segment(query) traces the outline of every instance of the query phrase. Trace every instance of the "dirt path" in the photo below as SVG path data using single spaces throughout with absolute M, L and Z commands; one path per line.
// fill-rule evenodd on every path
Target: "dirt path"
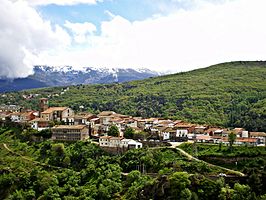
M 240 176 L 244 176 L 246 175 L 241 172 L 237 171 L 226 168 L 216 165 L 212 164 L 194 157 L 185 151 L 177 147 L 171 146 L 166 148 L 173 148 L 178 150 L 181 154 L 185 156 L 190 160 L 194 160 L 198 162 L 202 162 L 207 164 L 209 166 L 218 168 L 226 171 L 230 173 L 230 174 L 234 174 Z M 4 148 L 8 151 L 16 155 L 21 157 L 23 159 L 42 166 L 49 167 L 55 169 L 63 169 L 63 168 L 59 167 L 53 166 L 43 163 L 36 161 L 33 160 L 27 157 L 17 153 L 10 149 L 7 145 L 8 144 L 3 143 Z M 164 148 L 166 147 L 154 147 L 157 148 Z M 66 169 L 68 168 L 64 168 L 65 170 Z
M 231 174 L 234 174 L 240 176 L 244 176 L 246 175 L 241 172 L 230 169 L 216 165 L 212 164 L 207 162 L 194 157 L 185 151 L 177 147 L 175 148 L 180 151 L 180 153 L 187 157 L 188 159 L 193 160 L 200 162 L 206 163 L 208 165 L 212 167 L 215 167 L 226 171 Z
M 27 157 L 17 153 L 10 149 L 6 143 L 2 143 L 3 147 L 8 151 L 13 154 L 20 157 L 25 160 L 33 163 L 37 165 L 44 166 L 42 167 L 47 167 L 55 169 L 63 169 L 60 167 L 52 166 L 47 164 L 36 161 L 33 160 Z M 63 168 L 66 169 L 68 168 Z
M 218 168 L 222 170 L 227 171 L 227 173 L 233 174 L 239 176 L 247 176 L 241 172 L 226 168 L 222 167 L 218 165 L 215 165 L 199 159 L 195 157 L 194 157 L 182 149 L 178 147 L 180 144 L 178 145 L 163 147 L 151 147 L 154 149 L 169 148 L 173 149 L 177 149 L 179 152 L 190 160 L 194 160 L 198 162 L 202 162 L 208 165 L 208 166 Z

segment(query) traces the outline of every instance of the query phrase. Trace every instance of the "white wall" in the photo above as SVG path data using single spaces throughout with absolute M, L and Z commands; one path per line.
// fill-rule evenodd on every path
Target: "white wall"
M 176 130 L 176 136 L 179 137 L 187 137 L 188 135 L 188 130 L 184 129 L 178 129 L 180 130 Z

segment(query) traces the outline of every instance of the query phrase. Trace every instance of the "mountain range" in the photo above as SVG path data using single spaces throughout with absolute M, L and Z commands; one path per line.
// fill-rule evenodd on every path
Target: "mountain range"
M 119 68 L 92 68 L 88 67 L 80 70 L 77 70 L 70 66 L 59 67 L 45 66 L 35 66 L 33 75 L 31 75 L 25 78 L 7 79 L 0 79 L 0 92 L 17 91 L 28 89 L 47 87 L 60 86 L 76 85 L 83 84 L 104 84 L 118 82 L 125 82 L 135 80 L 139 80 L 160 75 L 158 72 L 152 71 L 148 69 L 139 69 L 125 68 L 127 69 Z

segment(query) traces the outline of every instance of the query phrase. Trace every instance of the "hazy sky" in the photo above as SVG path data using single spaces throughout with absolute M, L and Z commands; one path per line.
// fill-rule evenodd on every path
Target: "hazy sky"
M 174 72 L 185 71 L 223 62 L 242 60 L 266 60 L 266 28 L 265 24 L 266 14 L 266 0 L 260 0 L 0 0 L 0 76 L 15 77 L 24 77 L 32 73 L 32 65 L 51 65 L 56 66 L 71 65 L 75 68 L 88 67 L 116 67 L 149 68 L 153 70 L 165 71 L 169 70 Z

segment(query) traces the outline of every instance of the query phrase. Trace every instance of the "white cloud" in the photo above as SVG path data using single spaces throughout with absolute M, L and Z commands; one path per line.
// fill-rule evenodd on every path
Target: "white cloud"
M 98 1 L 99 3 L 99 0 L 31 0 L 27 0 L 30 5 L 38 6 L 42 6 L 51 4 L 62 5 L 67 5 L 84 4 L 96 4 L 97 2 Z
M 0 77 L 7 77 L 11 78 L 16 77 L 24 77 L 32 73 L 32 67 L 33 61 L 37 62 L 39 54 L 44 51 L 48 51 L 54 48 L 63 47 L 69 45 L 71 39 L 67 33 L 58 25 L 52 28 L 49 22 L 44 21 L 35 10 L 22 1 L 16 1 L 2 0 L 0 8 Z
M 66 27 L 69 29 L 70 29 L 74 36 L 74 41 L 78 43 L 82 43 L 87 42 L 85 41 L 89 39 L 88 37 L 93 34 L 96 30 L 96 26 L 94 24 L 86 22 L 84 23 L 72 23 L 68 21 L 66 21 L 64 25 Z
M 76 67 L 92 66 L 97 67 L 146 67 L 157 70 L 185 71 L 218 63 L 237 60 L 266 60 L 266 29 L 264 25 L 266 17 L 266 0 L 243 0 L 227 1 L 217 4 L 213 4 L 208 1 L 202 1 L 191 10 L 177 10 L 166 16 L 158 16 L 141 21 L 131 22 L 120 16 L 112 15 L 110 21 L 102 22 L 101 29 L 97 31 L 94 25 L 89 22 L 81 24 L 66 21 L 64 27 L 56 26 L 52 27 L 49 22 L 43 20 L 35 10 L 22 1 L 15 1 L 3 0 L 0 9 L 0 76 L 17 77 L 22 77 L 27 75 L 31 72 L 33 64 L 64 65 L 72 65 Z M 71 39 L 65 29 L 69 29 L 73 34 Z
M 101 36 L 94 35 L 87 37 L 86 48 L 78 49 L 70 49 L 63 52 L 59 52 L 56 57 L 42 56 L 42 60 L 49 60 L 51 64 L 56 64 L 61 65 L 68 64 L 76 66 L 135 67 L 148 67 L 152 69 L 162 70 L 185 71 L 218 63 L 237 60 L 266 60 L 266 28 L 264 25 L 266 17 L 265 6 L 266 8 L 266 1 L 262 0 L 237 0 L 233 1 L 226 1 L 222 4 L 214 4 L 206 2 L 197 5 L 197 9 L 189 10 L 179 10 L 167 16 L 156 17 L 142 21 L 136 21 L 132 23 L 120 16 L 116 16 L 110 21 L 103 22 L 101 26 Z

